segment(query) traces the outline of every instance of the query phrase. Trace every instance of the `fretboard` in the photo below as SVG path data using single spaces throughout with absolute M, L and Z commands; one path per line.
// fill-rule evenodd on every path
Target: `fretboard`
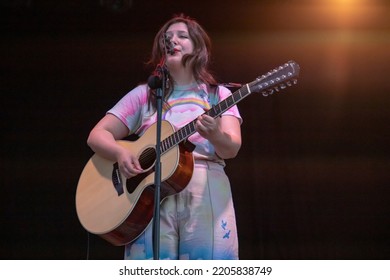
M 249 95 L 251 93 L 250 90 L 249 84 L 246 84 L 238 90 L 233 93 L 228 97 L 212 107 L 211 109 L 204 113 L 205 114 L 210 116 L 214 118 L 218 117 Z M 190 136 L 196 132 L 195 124 L 197 119 L 195 119 L 166 138 L 161 142 L 161 153 L 165 153 L 175 146 L 186 140 Z

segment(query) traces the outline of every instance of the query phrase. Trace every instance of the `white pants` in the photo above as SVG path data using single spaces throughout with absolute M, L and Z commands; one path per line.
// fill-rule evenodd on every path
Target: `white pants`
M 221 260 L 232 259 L 238 259 L 238 241 L 234 208 L 229 180 L 224 171 L 224 167 L 217 163 L 202 160 L 196 161 L 193 175 L 190 182 L 186 188 L 178 194 L 169 196 L 161 203 L 160 212 L 160 259 L 217 259 Z M 153 259 L 153 227 L 151 223 L 143 234 L 132 243 L 125 246 L 125 259 Z

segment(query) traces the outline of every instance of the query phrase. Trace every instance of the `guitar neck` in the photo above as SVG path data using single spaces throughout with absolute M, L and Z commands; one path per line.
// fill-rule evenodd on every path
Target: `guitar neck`
M 250 90 L 249 84 L 247 84 L 236 91 L 206 112 L 204 114 L 208 115 L 214 118 L 216 118 L 220 116 L 229 109 L 235 105 L 246 97 L 251 93 Z M 161 142 L 161 152 L 163 153 L 167 151 L 176 145 L 177 145 L 184 141 L 189 137 L 196 132 L 195 123 L 196 123 L 196 119 L 189 123 L 185 126 L 181 128 Z

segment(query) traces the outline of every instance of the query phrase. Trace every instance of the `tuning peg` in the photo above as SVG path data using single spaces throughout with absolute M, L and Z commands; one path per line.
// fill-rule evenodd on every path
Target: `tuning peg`
M 273 94 L 274 93 L 274 89 L 272 88 L 267 90 L 262 92 L 262 95 L 266 97 Z

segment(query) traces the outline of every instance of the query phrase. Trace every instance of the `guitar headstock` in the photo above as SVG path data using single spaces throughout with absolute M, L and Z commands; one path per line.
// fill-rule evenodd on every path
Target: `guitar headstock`
M 278 67 L 259 77 L 255 80 L 247 85 L 250 88 L 251 92 L 262 92 L 263 96 L 267 96 L 280 91 L 288 87 L 296 84 L 300 69 L 299 65 L 293 61 L 288 61 L 288 62 Z

